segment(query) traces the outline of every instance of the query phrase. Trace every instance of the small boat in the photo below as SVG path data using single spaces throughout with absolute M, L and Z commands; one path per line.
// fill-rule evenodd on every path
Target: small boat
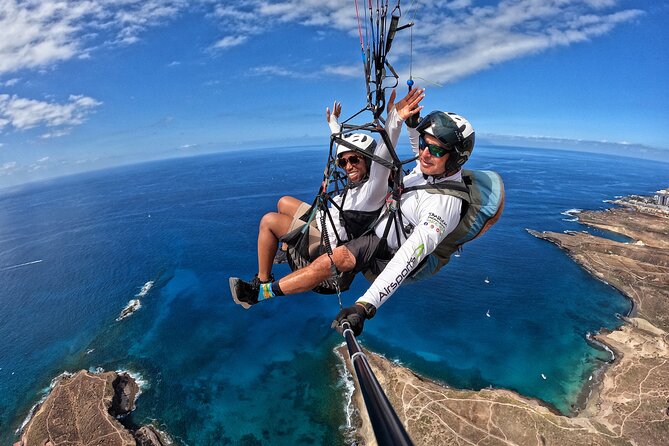
M 491 317 L 489 308 L 486 312 L 486 316 L 489 317 Z
M 490 281 L 487 276 L 484 281 L 487 285 L 488 283 L 489 285 Z
M 541 377 L 545 380 L 548 378 L 546 377 L 545 374 L 541 373 Z

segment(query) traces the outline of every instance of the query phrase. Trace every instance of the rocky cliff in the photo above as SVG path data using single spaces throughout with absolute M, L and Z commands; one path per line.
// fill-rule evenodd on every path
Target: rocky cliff
M 371 366 L 397 413 L 416 445 L 575 445 L 620 445 L 653 446 L 669 444 L 669 297 L 669 215 L 654 208 L 646 208 L 636 200 L 616 200 L 621 207 L 602 212 L 586 212 L 579 214 L 579 222 L 623 234 L 633 239 L 630 243 L 622 243 L 580 232 L 566 234 L 530 231 L 532 235 L 555 243 L 591 274 L 613 286 L 630 298 L 635 306 L 634 317 L 622 317 L 625 324 L 616 331 L 596 334 L 593 339 L 607 345 L 616 355 L 615 362 L 605 370 L 584 408 L 577 416 L 569 417 L 557 413 L 542 403 L 506 390 L 486 389 L 477 392 L 453 389 L 420 377 L 411 371 L 372 353 L 367 353 Z M 361 418 L 361 444 L 375 444 L 361 396 L 357 394 L 354 398 Z
M 124 427 L 118 419 L 129 414 L 133 410 L 139 387 L 133 378 L 126 373 L 107 372 L 101 373 L 93 373 L 83 370 L 73 375 L 62 375 L 46 398 L 35 410 L 32 417 L 21 433 L 21 439 L 13 446 L 54 446 L 64 444 L 71 446 L 97 445 L 114 446 L 162 446 L 169 443 L 169 439 L 151 425 L 141 427 L 134 432 Z

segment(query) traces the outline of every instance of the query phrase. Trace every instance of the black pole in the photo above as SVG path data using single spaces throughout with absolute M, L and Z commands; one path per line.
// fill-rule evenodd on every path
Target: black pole
M 379 445 L 391 445 L 412 446 L 413 444 L 411 440 L 377 380 L 369 364 L 366 356 L 357 341 L 348 323 L 345 322 L 343 334 L 345 338 L 351 361 L 354 367 L 376 439 Z

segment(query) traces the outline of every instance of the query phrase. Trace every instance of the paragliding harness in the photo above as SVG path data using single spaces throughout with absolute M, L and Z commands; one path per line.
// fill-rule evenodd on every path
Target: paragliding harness
M 503 211 L 505 199 L 504 183 L 497 172 L 462 169 L 462 182 L 448 181 L 437 183 L 420 185 L 404 188 L 403 193 L 418 190 L 424 190 L 429 193 L 448 195 L 460 198 L 463 202 L 460 220 L 456 227 L 436 248 L 432 253 L 424 258 L 408 276 L 404 283 L 424 279 L 435 274 L 450 261 L 450 257 L 456 252 L 462 251 L 463 245 L 479 237 L 489 230 L 499 219 Z M 378 275 L 371 271 L 365 271 L 365 277 L 372 282 Z
M 340 273 L 336 268 L 332 255 L 332 248 L 344 242 L 334 230 L 336 240 L 330 240 L 326 223 L 335 228 L 335 222 L 329 210 L 330 205 L 339 210 L 341 226 L 345 228 L 347 240 L 372 232 L 377 224 L 387 215 L 387 222 L 382 239 L 383 244 L 393 225 L 398 241 L 409 236 L 413 228 L 402 221 L 401 194 L 414 190 L 422 189 L 428 192 L 454 196 L 463 199 L 461 218 L 457 228 L 441 242 L 433 253 L 421 262 L 408 277 L 413 280 L 418 280 L 434 274 L 449 261 L 452 254 L 462 249 L 462 245 L 478 237 L 488 230 L 500 218 L 504 202 L 504 187 L 500 176 L 492 171 L 463 171 L 463 182 L 446 182 L 403 188 L 402 179 L 404 165 L 417 159 L 400 160 L 384 127 L 381 115 L 386 105 L 385 89 L 397 87 L 399 77 L 386 58 L 396 32 L 412 26 L 412 21 L 398 28 L 401 11 L 398 3 L 391 15 L 390 23 L 385 34 L 388 3 L 377 5 L 375 24 L 371 1 L 368 12 L 371 26 L 366 26 L 367 46 L 363 38 L 359 12 L 358 23 L 367 93 L 367 105 L 342 123 L 341 132 L 332 134 L 330 140 L 330 151 L 322 185 L 308 212 L 300 218 L 306 223 L 280 239 L 288 245 L 287 260 L 292 270 L 303 268 L 317 257 L 325 253 L 330 257 L 332 276 L 312 290 L 322 294 L 337 294 L 348 289 L 353 279 L 353 273 Z M 347 183 L 345 174 L 337 169 L 336 145 L 341 145 L 390 169 L 389 188 L 384 212 L 367 212 L 343 210 L 347 193 L 353 186 Z M 378 133 L 386 145 L 391 156 L 391 162 L 361 150 L 342 138 L 345 134 L 356 131 Z M 317 217 L 320 223 L 320 245 L 315 249 L 309 247 L 309 227 Z M 353 125 L 348 123 L 364 112 L 372 112 L 373 122 L 361 125 Z M 380 271 L 364 271 L 366 278 L 372 281 Z M 384 81 L 388 78 L 396 80 L 393 85 L 384 86 Z M 338 205 L 332 197 L 339 196 L 343 198 Z M 407 82 L 410 91 L 413 84 L 411 78 Z M 387 76 L 386 68 L 391 72 L 393 76 Z
M 291 269 L 295 270 L 306 266 L 318 256 L 327 253 L 331 261 L 332 277 L 319 285 L 313 291 L 324 294 L 339 293 L 348 289 L 354 274 L 338 273 L 332 258 L 332 248 L 344 242 L 335 231 L 336 240 L 329 240 L 326 222 L 334 229 L 335 223 L 329 211 L 330 205 L 338 209 L 341 224 L 345 229 L 348 241 L 371 231 L 378 218 L 379 211 L 370 212 L 343 210 L 347 192 L 352 186 L 347 183 L 345 175 L 336 168 L 336 146 L 340 145 L 371 159 L 372 163 L 376 162 L 390 170 L 389 181 L 390 191 L 388 198 L 397 204 L 392 213 L 399 211 L 399 193 L 401 189 L 402 165 L 415 159 L 401 161 L 397 156 L 396 152 L 384 127 L 381 115 L 386 106 L 385 90 L 395 88 L 398 84 L 399 77 L 394 69 L 386 59 L 397 31 L 411 27 L 413 23 L 398 26 L 401 14 L 399 0 L 390 15 L 390 23 L 387 25 L 388 13 L 388 2 L 377 2 L 374 10 L 371 0 L 367 9 L 363 9 L 365 22 L 369 14 L 369 23 L 365 25 L 365 40 L 363 34 L 359 8 L 357 0 L 355 1 L 367 97 L 367 105 L 342 123 L 340 132 L 332 134 L 330 140 L 330 151 L 322 185 L 308 212 L 300 218 L 305 221 L 305 225 L 283 236 L 280 240 L 289 246 L 287 259 Z M 344 134 L 357 131 L 378 133 L 386 145 L 391 156 L 390 162 L 373 154 L 363 152 L 343 139 Z M 321 237 L 320 247 L 315 250 L 309 248 L 309 227 L 316 218 L 320 219 Z M 366 112 L 371 112 L 373 118 L 371 122 L 361 125 L 349 124 L 353 119 Z M 339 195 L 343 196 L 339 205 L 332 198 Z M 395 79 L 388 85 L 383 85 L 386 79 Z M 391 76 L 386 75 L 389 69 Z
M 355 273 L 341 273 L 336 269 L 332 256 L 332 249 L 345 242 L 359 237 L 373 230 L 383 206 L 378 209 L 371 211 L 348 210 L 344 209 L 349 191 L 355 187 L 361 187 L 366 179 L 354 185 L 346 181 L 345 174 L 336 169 L 336 145 L 342 145 L 353 151 L 371 159 L 371 163 L 375 162 L 391 170 L 389 182 L 401 181 L 401 176 L 396 174 L 402 164 L 392 148 L 390 139 L 385 129 L 377 127 L 373 123 L 360 126 L 353 126 L 343 123 L 342 132 L 331 134 L 330 153 L 322 185 L 309 210 L 300 218 L 306 223 L 280 238 L 280 242 L 288 244 L 287 261 L 292 270 L 302 269 L 322 254 L 328 254 L 331 260 L 332 276 L 312 290 L 321 294 L 334 294 L 347 290 L 354 277 Z M 393 160 L 390 162 L 372 153 L 365 152 L 343 139 L 344 131 L 362 130 L 379 133 L 387 146 Z M 337 228 L 330 209 L 330 205 L 339 211 L 339 226 L 345 229 L 346 238 L 342 239 L 337 231 L 332 231 L 337 239 L 332 241 L 326 227 Z M 317 218 L 320 228 L 320 244 L 314 248 L 309 237 L 309 228 Z M 338 203 L 333 197 L 342 197 Z

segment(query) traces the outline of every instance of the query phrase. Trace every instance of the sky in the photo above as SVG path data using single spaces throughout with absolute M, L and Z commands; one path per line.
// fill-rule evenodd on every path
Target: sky
M 231 150 L 278 150 L 288 146 L 329 145 L 325 108 L 340 99 L 345 118 L 364 107 L 366 98 L 355 0 L 0 0 L 0 187 L 121 164 Z M 472 0 L 426 1 L 401 2 L 400 25 L 413 21 L 414 27 L 399 32 L 387 58 L 400 76 L 398 94 L 404 95 L 409 75 L 426 90 L 425 108 L 454 111 L 470 119 L 479 137 L 488 140 L 612 144 L 629 153 L 647 148 L 669 150 L 669 1 L 617 0 Z M 358 0 L 363 24 L 366 2 Z

